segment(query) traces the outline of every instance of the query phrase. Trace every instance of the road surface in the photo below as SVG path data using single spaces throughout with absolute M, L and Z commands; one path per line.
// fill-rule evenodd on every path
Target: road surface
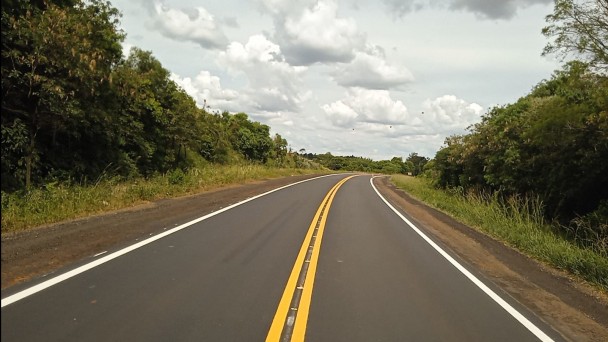
M 424 234 L 423 227 L 416 227 L 407 214 L 393 208 L 375 190 L 369 175 L 333 175 L 302 182 L 271 192 L 182 225 L 123 250 L 110 251 L 55 278 L 38 280 L 24 291 L 3 293 L 1 341 L 302 341 L 560 341 L 560 335 L 477 273 Z

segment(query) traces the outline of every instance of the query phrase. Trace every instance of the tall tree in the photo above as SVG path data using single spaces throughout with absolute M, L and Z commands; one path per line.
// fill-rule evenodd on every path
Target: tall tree
M 438 173 L 438 183 L 442 186 L 456 186 L 481 188 L 506 194 L 534 194 L 542 199 L 550 218 L 570 219 L 577 214 L 584 214 L 595 210 L 602 201 L 608 198 L 608 144 L 608 78 L 589 72 L 587 64 L 579 62 L 569 62 L 563 70 L 555 73 L 552 79 L 542 82 L 528 95 L 521 98 L 515 103 L 492 109 L 466 136 L 446 138 L 446 145 L 435 155 L 435 169 Z
M 272 152 L 273 142 L 269 135 L 270 127 L 264 124 L 258 122 L 250 121 L 245 113 L 238 113 L 231 116 L 229 121 L 232 134 L 232 143 L 235 149 L 241 153 L 246 159 L 265 163 Z
M 413 164 L 414 168 L 412 171 L 414 176 L 421 174 L 423 170 L 424 166 L 429 160 L 429 158 L 421 156 L 414 152 L 415 153 L 409 153 L 411 154 L 407 157 L 406 162 L 410 162 Z
M 581 60 L 588 62 L 593 68 L 602 73 L 608 73 L 608 0 L 556 0 L 553 14 L 547 16 L 546 19 L 549 25 L 542 29 L 542 33 L 549 38 L 555 39 L 544 47 L 543 55 L 557 53 L 563 58 L 572 53 Z
M 44 168 L 54 168 L 48 157 L 61 147 L 68 155 L 73 150 L 70 141 L 75 140 L 87 129 L 87 123 L 102 122 L 103 118 L 91 116 L 104 115 L 104 110 L 98 110 L 100 95 L 108 90 L 110 79 L 110 71 L 121 58 L 123 33 L 117 28 L 119 12 L 108 2 L 92 0 L 88 1 L 10 2 L 6 9 L 3 3 L 2 12 L 2 130 L 13 129 L 13 135 L 26 135 L 18 140 L 27 139 L 27 144 L 22 149 L 22 156 L 16 156 L 17 160 L 3 162 L 3 167 L 24 166 L 24 170 L 20 170 L 26 187 L 31 187 L 32 175 Z M 72 160 L 78 160 L 71 155 Z
M 120 103 L 120 107 L 115 129 L 120 137 L 120 147 L 126 154 L 127 159 L 123 161 L 123 166 L 128 168 L 135 164 L 138 173 L 149 175 L 157 171 L 163 172 L 176 167 L 188 148 L 198 152 L 199 127 L 197 121 L 201 116 L 193 100 L 169 78 L 170 74 L 150 52 L 136 48 L 132 48 L 127 59 L 116 68 L 113 74 L 115 90 Z M 122 171 L 133 172 L 127 169 Z
M 276 160 L 278 166 L 283 166 L 287 155 L 287 148 L 288 144 L 287 140 L 283 138 L 278 133 L 274 135 L 273 142 L 273 153 L 272 157 Z

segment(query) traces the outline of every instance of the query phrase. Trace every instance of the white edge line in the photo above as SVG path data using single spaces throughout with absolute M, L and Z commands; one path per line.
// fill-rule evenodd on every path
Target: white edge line
M 98 259 L 55 277 L 6 297 L 1 300 L 1 306 L 2 308 L 50 287 L 84 272 L 139 248 L 190 226 L 241 205 L 272 193 L 298 184 L 330 176 L 341 175 L 339 174 L 329 174 L 300 181 L 283 186 L 266 192 L 244 200 L 198 218 L 183 224 L 125 248 Z
M 385 204 L 431 246 L 457 269 L 492 299 L 525 327 L 533 334 L 543 342 L 552 342 L 553 340 L 540 329 L 488 287 L 453 258 L 426 235 L 410 221 L 405 217 L 396 209 L 382 196 L 373 183 L 373 178 L 377 178 L 380 176 L 375 176 L 369 179 L 372 187 Z

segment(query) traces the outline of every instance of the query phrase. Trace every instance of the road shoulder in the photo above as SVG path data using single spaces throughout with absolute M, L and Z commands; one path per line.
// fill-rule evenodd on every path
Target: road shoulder
M 440 241 L 454 253 L 481 272 L 488 279 L 500 287 L 521 304 L 527 307 L 552 326 L 556 327 L 568 340 L 579 341 L 608 341 L 608 301 L 606 296 L 588 285 L 571 278 L 564 273 L 553 269 L 530 258 L 474 229 L 460 223 L 449 216 L 416 200 L 390 182 L 388 177 L 374 179 L 379 190 L 392 204 L 399 207 L 414 218 L 425 231 Z

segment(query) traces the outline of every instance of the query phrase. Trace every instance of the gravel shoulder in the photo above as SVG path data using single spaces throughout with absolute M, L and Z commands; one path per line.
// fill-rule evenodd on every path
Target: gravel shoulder
M 2 236 L 1 247 L 1 281 L 2 293 L 24 286 L 30 280 L 48 276 L 67 266 L 83 262 L 99 253 L 120 249 L 148 237 L 245 199 L 294 182 L 314 177 L 314 175 L 302 175 L 254 182 L 217 189 L 192 196 L 161 200 L 122 210 L 42 227 L 23 232 Z M 375 179 L 375 183 L 383 195 L 393 204 L 401 208 L 410 215 L 433 237 L 467 263 L 481 272 L 485 278 L 499 286 L 517 301 L 537 313 L 539 317 L 558 329 L 568 341 L 608 341 L 608 296 L 565 274 L 533 260 L 489 237 L 416 200 L 394 186 L 386 177 Z

